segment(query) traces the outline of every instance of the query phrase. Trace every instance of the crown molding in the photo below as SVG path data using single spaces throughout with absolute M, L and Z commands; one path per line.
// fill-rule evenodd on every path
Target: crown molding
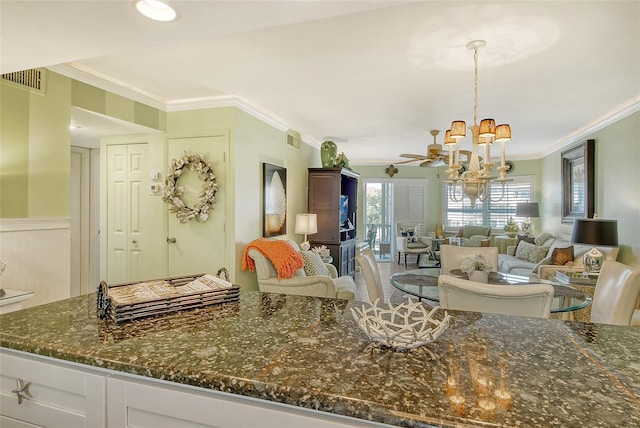
M 70 78 L 126 98 L 145 104 L 166 112 L 166 105 L 165 101 L 161 99 L 136 88 L 130 86 L 116 80 L 89 70 L 75 63 L 65 63 L 46 67 L 47 69 Z
M 606 117 L 600 118 L 567 137 L 550 146 L 551 151 L 557 151 L 569 146 L 577 142 L 585 140 L 593 134 L 606 127 L 630 115 L 640 111 L 640 95 L 631 101 L 626 105 L 622 106 Z M 530 159 L 539 159 L 548 155 L 550 151 L 534 154 Z
M 73 79 L 150 106 L 165 112 L 174 112 L 212 108 L 235 107 L 283 132 L 291 128 L 281 119 L 274 115 L 252 105 L 240 97 L 227 95 L 223 96 L 196 98 L 172 101 L 165 100 L 152 95 L 132 86 L 103 75 L 74 63 L 65 63 L 47 67 L 49 70 Z

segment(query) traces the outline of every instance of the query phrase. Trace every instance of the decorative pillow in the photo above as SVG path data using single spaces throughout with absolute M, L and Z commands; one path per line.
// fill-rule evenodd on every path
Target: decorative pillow
M 546 257 L 550 247 L 543 247 L 532 244 L 525 241 L 521 241 L 516 249 L 515 257 L 519 259 L 528 261 L 536 264 Z
M 535 237 L 531 236 L 523 235 L 517 235 L 517 241 L 516 246 L 522 241 L 529 242 L 527 243 L 535 244 Z
M 542 233 L 537 236 L 536 236 L 534 240 L 534 244 L 540 246 L 544 244 L 546 240 L 552 237 L 553 237 L 553 235 L 549 233 Z
M 330 276 L 328 268 L 326 267 L 319 254 L 313 251 L 309 250 L 310 251 L 301 251 L 300 254 L 302 255 L 304 262 L 304 270 L 307 276 L 314 276 L 321 275 Z
M 552 253 L 552 265 L 563 265 L 569 262 L 574 260 L 574 247 L 572 246 L 562 248 L 555 248 Z

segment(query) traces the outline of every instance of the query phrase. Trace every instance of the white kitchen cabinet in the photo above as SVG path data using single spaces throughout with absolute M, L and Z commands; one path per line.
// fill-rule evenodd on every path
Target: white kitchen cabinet
M 210 427 L 223 428 L 245 427 L 312 428 L 363 427 L 373 425 L 359 420 L 306 409 L 209 390 L 185 387 L 175 387 L 168 383 L 155 382 L 151 383 L 134 381 L 123 378 L 109 378 L 107 382 L 107 400 L 109 404 L 107 418 L 109 428 L 135 427 L 140 428 Z
M 58 360 L 33 357 L 28 354 L 2 350 L 0 354 L 0 422 L 2 427 L 30 427 L 34 426 L 47 427 L 105 427 L 105 398 L 106 384 L 104 375 L 97 374 L 68 363 L 57 363 Z M 30 383 L 29 389 L 32 399 L 23 399 L 21 405 L 15 392 L 18 386 L 18 379 L 22 379 L 26 383 Z
M 134 427 L 139 428 L 189 428 L 193 427 L 248 428 L 254 427 L 269 428 L 326 428 L 387 426 L 366 421 L 289 405 L 170 382 L 72 363 L 60 360 L 4 349 L 0 353 L 0 427 L 5 428 L 49 427 L 55 428 L 105 427 L 112 428 Z M 11 391 L 17 388 L 17 378 L 31 383 L 29 390 L 33 398 L 24 400 L 19 405 L 17 395 Z

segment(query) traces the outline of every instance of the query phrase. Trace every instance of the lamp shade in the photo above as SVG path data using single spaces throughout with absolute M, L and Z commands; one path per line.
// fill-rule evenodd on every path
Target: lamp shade
M 532 217 L 536 218 L 539 217 L 539 208 L 538 203 L 534 202 L 530 202 L 526 203 L 518 203 L 516 209 L 516 217 Z
M 510 125 L 506 124 L 501 124 L 496 127 L 496 132 L 495 141 L 498 142 L 506 142 L 511 140 L 511 134 Z
M 496 133 L 496 124 L 494 119 L 484 119 L 480 122 L 479 129 L 479 137 L 486 139 L 489 137 L 495 137 Z
M 589 219 L 575 219 L 571 239 L 573 243 L 586 244 L 597 246 L 618 246 L 618 241 L 617 220 Z
M 300 234 L 312 234 L 317 233 L 317 214 L 297 214 L 296 217 L 295 233 Z
M 447 130 L 445 133 L 444 140 L 444 144 L 447 145 L 455 145 L 457 142 L 457 140 L 451 137 L 451 130 Z
M 451 125 L 450 133 L 450 137 L 457 140 L 458 139 L 464 138 L 466 135 L 466 125 L 464 121 L 454 121 Z

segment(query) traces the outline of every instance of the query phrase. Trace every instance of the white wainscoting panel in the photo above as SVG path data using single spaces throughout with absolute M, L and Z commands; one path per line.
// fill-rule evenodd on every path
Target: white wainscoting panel
M 0 219 L 0 258 L 7 266 L 6 270 L 0 277 L 0 287 L 6 289 L 23 290 L 35 292 L 33 298 L 23 303 L 23 308 L 29 307 L 64 299 L 70 297 L 70 219 Z

